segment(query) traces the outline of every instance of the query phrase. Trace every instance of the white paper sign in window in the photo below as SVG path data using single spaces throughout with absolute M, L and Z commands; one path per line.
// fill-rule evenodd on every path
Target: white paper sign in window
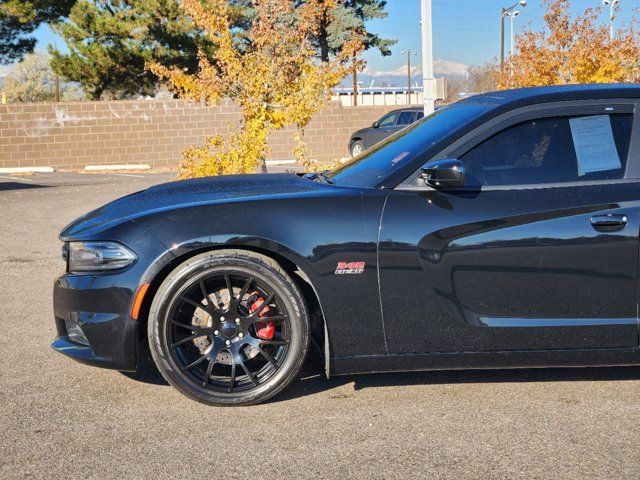
M 578 165 L 578 175 L 582 176 L 588 173 L 621 169 L 621 162 L 616 147 L 609 115 L 597 115 L 570 119 L 570 124 Z

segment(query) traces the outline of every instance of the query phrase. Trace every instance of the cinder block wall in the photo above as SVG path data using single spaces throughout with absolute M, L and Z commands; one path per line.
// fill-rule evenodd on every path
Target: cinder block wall
M 79 169 L 88 164 L 101 164 L 105 165 L 146 163 L 154 167 L 168 167 L 176 165 L 183 150 L 193 144 L 201 144 L 207 136 L 218 134 L 227 135 L 238 128 L 241 118 L 239 109 L 228 101 L 214 108 L 177 100 L 155 101 L 132 101 L 26 104 L 13 104 L 0 106 L 0 167 L 51 166 L 58 169 Z M 387 106 L 351 108 L 332 103 L 330 108 L 319 113 L 306 129 L 305 137 L 311 158 L 324 162 L 348 156 L 347 145 L 350 135 L 354 130 L 367 126 L 394 107 Z M 294 128 L 274 133 L 270 138 L 271 152 L 268 159 L 293 159 Z

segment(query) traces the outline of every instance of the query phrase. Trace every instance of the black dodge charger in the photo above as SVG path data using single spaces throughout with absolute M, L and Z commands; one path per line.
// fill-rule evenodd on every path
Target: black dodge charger
M 271 398 L 296 377 L 311 345 L 323 356 L 327 375 L 438 369 L 627 365 L 640 365 L 638 318 L 640 190 L 640 86 L 608 85 L 524 89 L 475 96 L 427 116 L 335 171 L 308 175 L 257 175 L 208 178 L 164 184 L 120 199 L 79 218 L 60 233 L 68 271 L 55 282 L 54 309 L 58 335 L 52 348 L 81 362 L 126 371 L 135 370 L 147 347 L 165 380 L 194 400 L 221 405 L 253 404 Z

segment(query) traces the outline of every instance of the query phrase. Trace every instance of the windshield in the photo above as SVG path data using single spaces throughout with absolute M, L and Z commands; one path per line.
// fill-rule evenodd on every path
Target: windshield
M 409 164 L 429 148 L 460 129 L 486 111 L 486 106 L 474 104 L 459 104 L 440 109 L 379 143 L 359 156 L 330 173 L 331 177 L 337 184 L 362 187 L 374 187 L 391 174 Z

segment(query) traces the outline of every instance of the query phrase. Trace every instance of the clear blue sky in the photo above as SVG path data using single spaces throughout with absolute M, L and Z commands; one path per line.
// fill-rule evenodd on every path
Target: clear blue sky
M 500 9 L 514 4 L 518 0 L 432 0 L 434 36 L 434 57 L 458 62 L 470 65 L 483 63 L 499 55 L 500 35 Z M 406 62 L 399 52 L 408 49 L 420 51 L 420 0 L 389 0 L 387 9 L 390 15 L 385 19 L 369 23 L 369 28 L 385 37 L 398 39 L 398 44 L 393 49 L 392 57 L 383 58 L 376 52 L 367 53 L 369 68 L 377 70 L 393 70 Z M 543 16 L 545 11 L 540 0 L 529 0 L 527 6 L 519 9 L 521 13 L 515 20 L 515 32 L 529 24 L 535 29 L 539 30 L 544 26 Z M 638 0 L 620 0 L 621 10 L 617 23 L 629 21 L 632 15 L 632 10 L 640 6 Z M 572 12 L 581 12 L 590 7 L 599 7 L 601 0 L 572 0 Z M 602 21 L 608 23 L 608 10 L 602 16 Z M 508 22 L 506 26 L 508 44 Z
M 499 55 L 500 17 L 500 7 L 509 6 L 517 1 L 483 0 L 433 0 L 434 48 L 434 56 L 438 59 L 443 59 L 468 64 L 481 64 Z M 392 56 L 384 58 L 376 51 L 367 52 L 366 57 L 369 68 L 375 70 L 393 70 L 404 64 L 406 58 L 400 55 L 401 51 L 408 49 L 420 52 L 420 0 L 388 0 L 389 15 L 386 19 L 370 22 L 369 28 L 385 37 L 399 40 L 394 48 Z M 516 18 L 516 31 L 529 24 L 535 29 L 542 28 L 544 11 L 541 0 L 529 0 L 527 6 L 521 9 L 521 15 Z M 628 22 L 632 15 L 632 10 L 638 6 L 637 0 L 621 0 L 621 12 L 616 23 Z M 55 35 L 44 25 L 37 32 L 38 48 L 45 50 L 47 45 L 55 41 Z M 588 7 L 596 7 L 600 5 L 600 0 L 573 0 L 572 9 L 579 13 Z M 602 15 L 602 22 L 608 22 L 608 11 Z M 63 42 L 58 40 L 59 47 L 63 47 Z M 507 44 L 508 42 L 508 23 L 507 25 Z

